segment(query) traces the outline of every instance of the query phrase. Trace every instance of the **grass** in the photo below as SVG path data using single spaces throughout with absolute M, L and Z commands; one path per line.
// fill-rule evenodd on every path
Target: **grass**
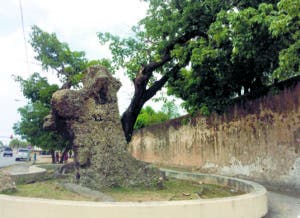
M 203 198 L 213 198 L 235 196 L 233 195 L 243 194 L 239 192 L 233 192 L 230 187 L 225 187 L 209 184 L 201 184 L 197 182 L 191 181 L 170 179 L 164 183 L 165 188 L 161 190 L 155 189 L 127 188 L 108 188 L 103 190 L 104 193 L 113 197 L 117 201 L 133 201 L 137 202 L 150 201 L 162 201 L 183 200 L 187 200 Z M 23 184 L 17 185 L 17 191 L 5 193 L 10 195 L 19 196 L 51 199 L 64 200 L 87 201 L 93 201 L 93 197 L 89 198 L 72 192 L 64 188 L 59 184 L 60 180 L 48 180 L 41 182 L 37 182 L 30 184 Z
M 201 184 L 197 182 L 191 181 L 170 179 L 170 180 L 165 182 L 165 188 L 161 190 L 148 190 L 136 188 L 117 188 L 107 189 L 102 192 L 112 196 L 116 201 L 135 201 L 139 202 L 148 201 L 162 201 L 183 200 L 187 200 L 203 198 L 210 198 L 227 197 L 237 195 L 243 193 L 237 192 L 233 192 L 231 188 L 210 184 Z
M 67 190 L 60 185 L 57 181 L 53 180 L 48 180 L 46 181 L 41 182 L 37 182 L 30 184 L 23 184 L 17 185 L 17 190 L 18 191 L 5 193 L 6 194 L 16 196 L 30 197 L 39 198 L 53 199 L 60 200 L 64 200 L 85 201 L 91 201 L 91 198 L 88 198 L 77 194 Z

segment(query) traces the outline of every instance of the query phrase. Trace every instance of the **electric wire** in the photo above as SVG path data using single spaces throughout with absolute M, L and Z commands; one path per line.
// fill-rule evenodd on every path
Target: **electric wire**
M 19 0 L 20 14 L 21 18 L 21 22 L 23 35 L 24 43 L 25 53 L 25 57 L 27 65 L 27 70 L 28 72 L 26 73 L 30 73 L 30 68 L 28 54 L 27 42 L 26 37 L 24 23 L 23 8 L 21 0 Z

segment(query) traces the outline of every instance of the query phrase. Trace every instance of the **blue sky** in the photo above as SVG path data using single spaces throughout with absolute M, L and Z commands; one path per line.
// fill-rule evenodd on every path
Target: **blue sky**
M 16 109 L 26 104 L 26 99 L 23 97 L 18 84 L 14 82 L 12 75 L 19 75 L 27 79 L 32 72 L 42 72 L 39 64 L 34 59 L 34 54 L 29 44 L 26 43 L 28 59 L 27 63 L 21 20 L 20 3 L 22 3 L 25 34 L 26 39 L 28 42 L 30 30 L 32 25 L 37 25 L 44 30 L 50 32 L 55 32 L 60 40 L 68 43 L 71 49 L 85 51 L 88 59 L 98 59 L 109 56 L 108 48 L 100 46 L 96 34 L 98 32 L 112 32 L 112 33 L 125 36 L 130 34 L 131 27 L 139 21 L 146 13 L 146 4 L 139 0 L 77 0 L 75 1 L 67 0 L 0 0 L 0 61 L 1 59 L 0 72 L 1 77 L 0 84 L 0 98 L 1 102 L 0 113 L 0 140 L 6 143 L 9 141 L 9 136 L 13 134 L 12 125 L 21 119 Z M 118 96 L 120 109 L 121 111 L 125 109 L 132 93 L 129 92 L 131 83 L 119 72 L 118 77 L 123 84 Z M 54 72 L 43 72 L 42 75 L 48 77 L 50 82 L 56 82 L 56 78 Z

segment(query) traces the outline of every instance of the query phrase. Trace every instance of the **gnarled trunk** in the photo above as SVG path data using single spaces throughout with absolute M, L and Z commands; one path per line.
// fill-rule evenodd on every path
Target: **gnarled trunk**
M 67 130 L 74 152 L 74 158 L 77 182 L 94 189 L 101 189 L 102 187 L 117 186 L 125 187 L 128 186 L 154 186 L 158 181 L 160 174 L 158 170 L 151 168 L 145 163 L 134 159 L 126 149 L 126 140 L 124 136 L 119 116 L 116 94 L 120 86 L 120 82 L 113 78 L 105 68 L 99 67 L 91 67 L 88 70 L 81 90 L 59 90 L 53 94 L 51 103 L 52 109 L 52 115 L 50 115 L 44 124 L 44 128 L 58 128 L 60 132 Z

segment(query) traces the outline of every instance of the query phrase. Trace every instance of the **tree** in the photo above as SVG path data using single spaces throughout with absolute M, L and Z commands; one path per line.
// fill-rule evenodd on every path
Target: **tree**
M 166 114 L 167 114 L 168 118 L 169 119 L 173 119 L 179 117 L 180 115 L 178 107 L 176 105 L 174 100 L 170 100 L 172 101 L 165 101 L 165 102 L 162 107 L 161 111 Z
M 173 94 L 185 100 L 184 105 L 189 112 L 198 112 L 206 115 L 213 111 L 222 112 L 226 106 L 228 106 L 233 98 L 246 94 L 252 94 L 259 93 L 260 90 L 271 82 L 271 77 L 274 71 L 278 66 L 278 56 L 280 51 L 284 46 L 280 39 L 273 38 L 269 31 L 269 27 L 271 22 L 270 16 L 273 12 L 273 5 L 260 4 L 258 8 L 246 8 L 242 10 L 233 9 L 219 12 L 215 22 L 211 24 L 208 33 L 209 37 L 206 39 L 202 38 L 194 42 L 196 45 L 192 53 L 190 69 L 185 69 L 180 72 L 178 79 L 169 83 L 169 93 Z
M 257 8 L 247 7 L 241 10 L 235 9 L 227 11 L 221 11 L 218 15 L 216 21 L 212 23 L 208 31 L 210 37 L 206 39 L 202 39 L 198 41 L 199 47 L 193 50 L 191 61 L 191 68 L 183 70 L 176 81 L 169 83 L 169 93 L 173 94 L 184 99 L 185 108 L 190 112 L 195 112 L 199 111 L 203 114 L 208 114 L 212 111 L 222 112 L 231 103 L 233 98 L 245 94 L 258 97 L 265 86 L 272 84 L 274 79 L 279 80 L 286 79 L 299 74 L 299 31 L 297 27 L 299 26 L 299 9 L 299 1 L 289 4 L 285 1 L 280 1 L 278 5 L 261 3 Z
M 69 89 L 72 87 L 77 87 L 81 80 L 83 76 L 83 72 L 87 67 L 95 65 L 100 65 L 104 66 L 108 69 L 113 73 L 115 69 L 113 67 L 109 59 L 94 60 L 88 61 L 85 57 L 85 52 L 81 51 L 73 51 L 69 48 L 68 44 L 60 41 L 57 37 L 55 33 L 47 33 L 37 26 L 33 26 L 30 41 L 31 45 L 33 49 L 37 55 L 35 56 L 36 60 L 40 61 L 44 70 L 48 70 L 51 69 L 57 72 L 57 76 L 63 84 L 60 89 Z
M 274 72 L 275 76 L 281 79 L 285 79 L 295 75 L 299 75 L 300 69 L 300 32 L 299 28 L 300 24 L 300 13 L 299 15 L 300 7 L 300 0 L 281 0 L 278 4 L 277 10 L 270 16 L 271 22 L 269 29 L 274 37 L 281 39 L 285 46 L 285 48 L 280 51 L 279 58 L 279 64 L 278 68 Z
M 109 33 L 99 33 L 98 35 L 101 43 L 109 43 L 110 48 L 112 55 L 112 61 L 115 68 L 125 68 L 127 74 L 132 80 L 134 84 L 134 95 L 129 106 L 122 116 L 121 120 L 127 141 L 130 141 L 134 124 L 140 111 L 145 103 L 150 99 L 168 82 L 177 86 L 174 82 L 184 76 L 182 72 L 189 66 L 196 51 L 202 48 L 204 42 L 208 42 L 210 36 L 208 32 L 211 24 L 215 22 L 220 12 L 224 12 L 235 9 L 239 10 L 251 6 L 257 8 L 259 3 L 265 1 L 222 1 L 210 0 L 194 1 L 172 0 L 168 1 L 146 0 L 149 4 L 147 16 L 139 22 L 137 26 L 133 27 L 134 36 L 124 39 Z M 207 82 L 215 80 L 207 73 Z M 221 95 L 231 96 L 226 89 Z M 220 84 L 214 84 L 212 89 L 217 89 Z M 271 0 L 267 2 L 273 4 L 277 2 Z
M 46 150 L 50 150 L 52 153 L 52 157 L 54 157 L 54 151 L 58 149 L 60 150 L 70 146 L 68 142 L 60 133 L 56 132 L 49 132 L 44 130 L 43 127 L 44 117 L 49 114 L 51 109 L 50 102 L 52 95 L 58 89 L 58 85 L 52 85 L 48 84 L 47 79 L 43 77 L 41 77 L 38 73 L 34 73 L 30 78 L 26 80 L 20 77 L 17 77 L 16 80 L 20 83 L 23 94 L 29 101 L 27 105 L 23 107 L 18 109 L 21 116 L 21 121 L 15 124 L 13 128 L 16 134 L 20 135 L 24 139 L 32 144 L 40 147 Z
M 201 37 L 207 38 L 207 30 L 209 26 L 215 19 L 217 13 L 223 8 L 228 8 L 228 2 L 210 1 L 180 1 L 176 0 L 166 1 L 161 1 L 149 0 L 149 6 L 148 15 L 140 21 L 139 25 L 132 28 L 136 36 L 125 39 L 106 33 L 99 33 L 98 35 L 101 43 L 105 43 L 109 42 L 113 58 L 112 59 L 113 63 L 117 68 L 122 67 L 126 69 L 128 75 L 133 81 L 135 90 L 134 95 L 128 108 L 121 117 L 123 127 L 127 141 L 130 141 L 134 124 L 140 111 L 145 103 L 150 99 L 171 79 L 176 79 L 177 75 L 180 70 L 188 65 L 191 55 L 192 40 Z M 156 78 L 155 73 L 159 73 L 161 75 Z
M 26 141 L 20 140 L 15 138 L 16 139 L 12 139 L 9 143 L 9 146 L 12 148 L 21 148 L 19 147 L 24 148 L 26 147 L 30 144 Z
M 85 57 L 85 53 L 81 51 L 73 51 L 69 48 L 68 44 L 60 42 L 57 37 L 55 33 L 50 34 L 44 31 L 37 26 L 33 26 L 31 36 L 30 42 L 32 47 L 36 53 L 36 60 L 40 61 L 44 70 L 52 69 L 56 71 L 58 76 L 63 84 L 62 88 L 70 89 L 72 86 L 76 86 L 82 77 L 82 71 L 86 68 L 88 63 Z
M 139 114 L 135 123 L 134 129 L 139 129 L 144 127 L 161 123 L 170 119 L 170 117 L 168 114 L 161 111 L 157 112 L 150 106 L 147 106 L 141 110 L 140 114 Z

